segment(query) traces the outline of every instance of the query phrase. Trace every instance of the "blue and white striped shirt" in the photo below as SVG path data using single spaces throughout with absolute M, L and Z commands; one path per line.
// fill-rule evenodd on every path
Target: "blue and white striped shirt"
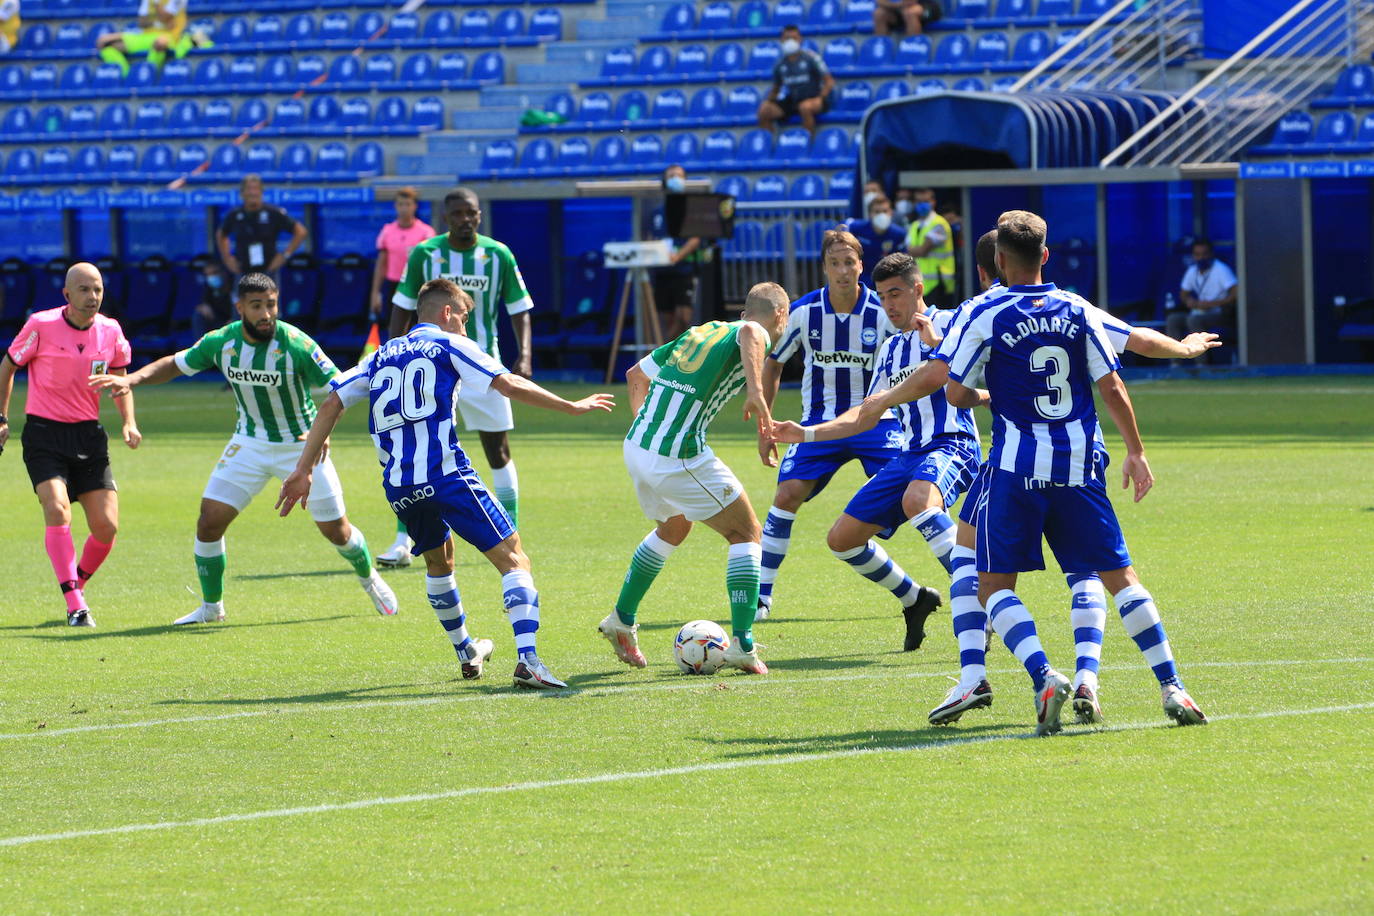
M 949 362 L 951 379 L 972 387 L 982 380 L 989 391 L 994 422 L 988 465 L 1028 478 L 1081 487 L 1095 477 L 1094 443 L 1098 427 L 1092 388 L 1094 382 L 1121 367 L 1113 344 L 1095 310 L 1089 311 L 1079 296 L 1058 290 L 1053 284 L 1012 286 L 977 302 L 948 351 L 943 343 L 936 356 Z
M 404 488 L 436 481 L 471 466 L 458 441 L 454 414 L 460 387 L 481 395 L 488 389 L 493 379 L 508 371 L 468 337 L 444 332 L 432 323 L 421 323 L 406 335 L 389 340 L 368 358 L 330 383 L 346 407 L 369 399 L 369 426 L 383 471 L 383 483 L 389 488 Z
M 952 407 L 946 399 L 944 387 L 914 402 L 905 403 L 895 408 L 906 438 L 905 449 L 910 450 L 927 445 L 938 435 L 963 435 L 971 437 L 976 447 L 978 434 L 971 410 Z M 921 340 L 919 331 L 900 332 L 885 341 L 878 354 L 869 395 L 896 387 L 932 357 L 935 352 Z M 945 335 L 956 320 L 958 310 L 944 310 L 929 313 L 937 333 Z
M 887 318 L 876 292 L 861 284 L 854 311 L 845 314 L 837 313 L 831 305 L 827 286 L 809 293 L 792 303 L 787 326 L 779 343 L 769 355 L 770 359 L 785 363 L 800 347 L 804 357 L 802 425 L 813 425 L 833 419 L 861 402 L 869 388 L 874 357 L 882 342 L 897 331 Z

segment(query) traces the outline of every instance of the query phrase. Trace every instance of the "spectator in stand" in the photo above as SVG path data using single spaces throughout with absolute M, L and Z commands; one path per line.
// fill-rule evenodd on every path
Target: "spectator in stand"
M 879 196 L 871 201 L 868 207 L 868 220 L 849 219 L 844 225 L 859 241 L 863 249 L 861 282 L 872 288 L 871 274 L 874 267 L 883 257 L 895 251 L 899 252 L 905 249 L 906 233 L 895 224 L 891 202 L 884 196 Z
M 798 115 L 802 124 L 814 137 L 819 116 L 829 110 L 831 94 L 836 82 L 819 54 L 802 47 L 802 38 L 799 26 L 790 23 L 781 30 L 782 55 L 774 66 L 772 87 L 767 97 L 760 104 L 757 114 L 759 127 L 776 130 L 777 122 Z
M 914 211 L 913 191 L 908 188 L 899 188 L 896 193 L 894 204 L 894 222 L 900 227 L 905 230 L 909 229 L 911 218 Z
M 206 36 L 198 32 L 187 32 L 187 0 L 141 0 L 138 15 L 138 28 L 130 31 L 105 33 L 97 38 L 96 45 L 101 60 L 118 65 L 127 77 L 130 67 L 127 55 L 146 54 L 148 61 L 161 71 L 170 50 L 177 59 L 183 58 L 193 47 L 210 47 L 213 43 Z
M 233 311 L 233 302 L 224 271 L 218 263 L 213 260 L 205 264 L 202 273 L 202 299 L 193 312 L 191 322 L 192 330 L 197 340 L 209 331 L 218 329 L 228 322 Z
M 881 183 L 875 180 L 869 179 L 863 186 L 862 202 L 863 212 L 866 214 L 873 200 L 879 197 L 885 197 L 886 193 Z
M 652 270 L 652 282 L 655 305 L 665 340 L 674 340 L 695 323 L 699 263 L 702 256 L 700 237 L 673 238 L 668 235 L 664 207 L 658 207 L 651 215 L 648 236 L 655 238 L 666 238 L 672 251 L 670 264 Z M 686 172 L 681 164 L 671 164 L 665 170 L 662 177 L 665 194 L 683 194 L 686 188 Z
M 17 43 L 19 31 L 21 26 L 20 9 L 20 0 L 0 0 L 0 54 L 6 53 L 13 49 Z
M 939 308 L 947 308 L 958 304 L 954 299 L 954 270 L 953 235 L 950 226 L 942 216 L 935 212 L 935 195 L 933 189 L 923 188 L 915 191 L 913 198 L 913 216 L 907 236 L 908 253 L 917 261 L 918 268 L 926 283 L 924 297 L 927 304 Z
M 1184 308 L 1171 311 L 1166 315 L 1167 331 L 1172 337 L 1181 338 L 1190 332 L 1206 331 L 1214 327 L 1230 324 L 1237 299 L 1237 278 L 1230 267 L 1216 259 L 1212 242 L 1199 238 L 1192 246 L 1193 263 L 1185 273 L 1181 283 L 1181 297 Z
M 901 28 L 908 35 L 921 35 L 926 27 L 942 18 L 943 10 L 939 0 L 876 0 L 873 15 L 874 34 L 879 35 L 887 35 Z
M 397 191 L 394 200 L 396 219 L 382 227 L 376 242 L 377 256 L 371 284 L 370 317 L 373 322 L 379 322 L 384 329 L 388 322 L 382 318 L 383 310 L 391 301 L 406 265 L 411 250 L 418 244 L 434 236 L 434 230 L 417 216 L 419 202 L 417 191 L 411 187 L 403 187 Z
M 256 173 L 243 177 L 240 190 L 241 205 L 227 213 L 216 234 L 216 242 L 222 260 L 236 284 L 238 277 L 250 272 L 264 272 L 276 279 L 276 274 L 287 260 L 308 237 L 308 232 L 304 225 L 288 215 L 284 209 L 263 203 L 263 180 Z M 277 252 L 278 237 L 289 233 L 292 237 L 284 252 Z

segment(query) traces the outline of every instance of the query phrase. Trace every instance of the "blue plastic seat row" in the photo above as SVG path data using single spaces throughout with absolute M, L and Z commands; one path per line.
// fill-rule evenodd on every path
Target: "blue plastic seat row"
M 209 169 L 191 178 L 198 181 L 234 181 L 248 173 L 258 173 L 273 181 L 340 181 L 381 175 L 386 162 L 381 144 L 365 141 L 350 151 L 346 144 L 330 140 L 313 153 L 306 143 L 292 143 L 279 151 L 271 144 L 259 142 L 245 148 L 226 142 L 210 152 L 203 144 L 192 143 L 175 150 L 163 143 L 146 147 L 141 156 L 133 146 L 119 144 L 107 150 L 95 145 L 80 148 L 74 153 L 65 146 L 51 147 L 40 152 L 24 146 L 11 152 L 5 161 L 3 179 L 9 183 L 27 185 L 122 182 L 137 183 L 158 183 L 171 181 L 208 162 Z
M 104 106 L 78 105 L 66 110 L 51 104 L 35 112 L 23 104 L 9 108 L 0 122 L 0 143 L 62 142 L 92 138 L 117 139 L 151 139 L 189 136 L 232 137 L 263 122 L 270 121 L 260 132 L 265 135 L 411 135 L 444 127 L 444 105 L 438 96 L 425 96 L 410 106 L 400 97 L 385 97 L 376 104 L 359 96 L 342 101 L 328 94 L 308 100 L 284 99 L 271 106 L 259 98 L 244 99 L 236 108 L 228 99 L 210 99 L 202 106 L 197 100 L 185 99 L 169 105 L 153 98 L 130 105 L 119 101 Z
M 1247 151 L 1252 155 L 1336 155 L 1374 152 L 1374 113 L 1365 114 L 1357 123 L 1355 115 L 1346 111 L 1337 111 L 1324 115 L 1318 123 L 1306 111 L 1296 111 L 1284 116 L 1277 124 L 1270 141 Z
M 690 170 L 736 170 L 834 168 L 847 166 L 855 162 L 857 137 L 838 127 L 820 131 L 813 142 L 807 131 L 797 128 L 782 131 L 775 140 L 770 132 L 755 128 L 738 137 L 727 131 L 719 131 L 702 138 L 690 133 L 675 134 L 665 142 L 658 134 L 611 135 L 594 144 L 584 137 L 567 137 L 556 144 L 546 139 L 529 140 L 521 150 L 512 141 L 497 141 L 487 146 L 480 167 L 481 177 L 494 179 L 537 178 L 591 175 L 636 174 L 657 171 L 669 163 L 680 163 Z
M 138 7 L 127 0 L 40 0 L 23 0 L 23 14 L 27 20 L 47 18 L 101 17 L 105 18 L 129 16 Z M 379 9 L 393 8 L 399 5 L 393 0 L 271 0 L 269 9 L 275 13 L 329 9 L 373 8 Z M 252 14 L 262 12 L 268 5 L 259 0 L 215 0 L 214 10 L 222 14 L 237 13 Z M 516 5 L 538 3 L 543 6 L 568 6 L 589 4 L 594 0 L 500 0 L 501 5 Z M 490 0 L 427 0 L 426 8 L 461 6 L 492 6 Z
M 718 193 L 729 194 L 742 201 L 766 202 L 771 201 L 791 201 L 848 200 L 853 189 L 854 175 L 853 171 L 842 171 L 833 174 L 828 182 L 819 174 L 805 174 L 789 182 L 779 175 L 765 175 L 752 180 L 743 176 L 730 176 L 719 181 L 715 189 Z
M 1374 106 L 1374 67 L 1365 63 L 1348 67 L 1341 73 L 1328 95 L 1312 100 L 1309 104 L 1314 108 L 1328 108 L 1354 106 Z
M 194 64 L 188 59 L 168 61 L 160 75 L 153 65 L 144 60 L 132 64 L 127 79 L 116 65 L 71 64 L 61 69 L 52 64 L 0 66 L 0 101 L 60 100 L 138 96 L 228 94 L 281 92 L 304 86 L 317 93 L 345 90 L 418 91 L 445 89 L 467 89 L 504 82 L 506 63 L 503 54 L 493 51 L 480 54 L 471 64 L 462 52 L 448 52 L 437 58 L 422 52 L 410 55 L 400 62 L 388 52 L 362 57 L 342 53 L 329 62 L 317 55 L 280 55 L 260 63 L 254 55 L 231 59 L 209 58 Z
M 858 44 L 851 38 L 831 38 L 819 51 L 832 71 L 844 77 L 904 73 L 948 73 L 1023 70 L 1035 65 L 1051 53 L 1057 41 L 1038 29 L 1021 34 L 1013 44 L 1003 32 L 987 32 L 972 38 L 962 33 L 950 34 L 937 42 L 927 35 L 909 36 L 896 40 L 886 36 L 871 36 Z M 650 45 L 637 56 L 633 46 L 610 49 L 603 58 L 600 79 L 583 81 L 583 86 L 642 84 L 725 79 L 757 79 L 770 76 L 782 53 L 778 41 L 758 41 L 747 53 L 739 43 L 727 42 L 710 51 L 702 44 L 687 44 L 678 49 L 676 55 L 665 45 Z

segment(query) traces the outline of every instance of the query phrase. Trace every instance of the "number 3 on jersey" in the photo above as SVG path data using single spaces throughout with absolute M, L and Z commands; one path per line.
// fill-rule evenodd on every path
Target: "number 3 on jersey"
M 438 407 L 433 393 L 437 375 L 436 369 L 430 359 L 412 359 L 403 369 L 395 366 L 385 366 L 372 376 L 370 387 L 373 394 L 372 405 L 373 432 L 383 432 L 399 426 L 406 422 L 418 422 L 432 415 Z M 393 412 L 391 408 L 399 402 L 399 412 Z
M 1068 353 L 1064 348 L 1056 346 L 1042 346 L 1033 351 L 1030 356 L 1030 368 L 1035 373 L 1047 373 L 1046 385 L 1051 393 L 1034 398 L 1034 403 L 1037 410 L 1045 419 L 1056 420 L 1069 416 L 1073 411 L 1072 393 L 1068 383 L 1070 361 Z

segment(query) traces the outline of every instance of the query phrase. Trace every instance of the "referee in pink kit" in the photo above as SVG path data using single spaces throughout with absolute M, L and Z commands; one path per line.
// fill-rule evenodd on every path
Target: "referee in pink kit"
M 65 599 L 69 626 L 96 626 L 84 598 L 84 587 L 112 549 L 118 526 L 118 500 L 110 463 L 107 435 L 99 422 L 99 394 L 88 387 L 88 377 L 99 373 L 124 374 L 131 360 L 131 349 L 117 321 L 99 313 L 104 292 L 100 271 L 90 263 L 77 263 L 67 271 L 63 292 L 67 305 L 32 314 L 0 362 L 0 452 L 9 438 L 8 410 L 16 371 L 23 366 L 30 370 L 22 440 L 24 461 L 46 520 L 44 544 Z M 141 443 L 131 395 L 115 400 L 123 422 L 122 439 L 132 450 Z M 70 528 L 72 498 L 83 506 L 90 531 L 78 564 Z

